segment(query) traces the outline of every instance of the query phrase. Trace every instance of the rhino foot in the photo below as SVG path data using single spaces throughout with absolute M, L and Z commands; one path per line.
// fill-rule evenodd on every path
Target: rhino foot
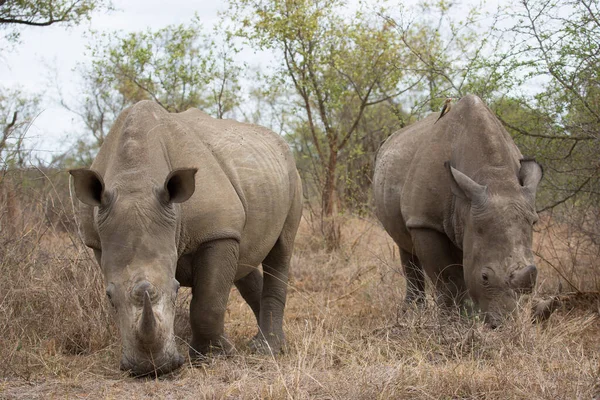
M 193 363 L 200 363 L 200 364 L 208 362 L 212 357 L 229 356 L 234 351 L 234 347 L 227 337 L 223 336 L 218 340 L 210 340 L 197 343 L 192 342 L 192 344 L 189 350 L 189 356 Z
M 284 337 L 279 337 L 274 334 L 270 334 L 272 340 L 268 340 L 260 333 L 259 333 L 253 337 L 248 344 L 250 350 L 254 353 L 265 355 L 285 353 L 286 346 L 286 342 Z

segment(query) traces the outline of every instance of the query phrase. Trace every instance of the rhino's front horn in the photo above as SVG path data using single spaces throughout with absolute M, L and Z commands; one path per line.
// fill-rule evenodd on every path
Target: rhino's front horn
M 151 343 L 156 339 L 157 323 L 156 318 L 152 309 L 152 305 L 149 292 L 145 290 L 144 294 L 143 309 L 138 333 L 142 341 L 147 343 Z

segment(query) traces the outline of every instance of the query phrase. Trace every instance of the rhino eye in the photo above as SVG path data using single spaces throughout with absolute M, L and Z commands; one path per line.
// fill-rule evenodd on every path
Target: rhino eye
M 114 305 L 111 294 L 107 292 L 106 294 L 109 301 L 112 307 L 114 307 Z
M 111 283 L 106 291 L 106 295 L 112 307 L 115 307 L 114 304 L 112 297 L 112 291 L 113 287 Z
M 489 283 L 489 278 L 487 273 L 485 272 L 483 272 L 482 275 L 483 284 L 486 285 Z

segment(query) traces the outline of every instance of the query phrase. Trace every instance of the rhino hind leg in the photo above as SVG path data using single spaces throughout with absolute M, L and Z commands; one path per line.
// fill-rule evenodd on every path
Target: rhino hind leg
M 263 277 L 261 273 L 257 268 L 249 274 L 235 282 L 235 285 L 242 297 L 251 308 L 255 316 L 258 324 L 259 323 L 261 298 L 263 283 Z
M 406 293 L 405 302 L 408 304 L 416 303 L 417 304 L 421 304 L 425 302 L 425 278 L 423 269 L 419 260 L 416 256 L 402 249 L 400 249 L 401 260 L 406 280 Z
M 291 252 L 285 242 L 280 238 L 263 262 L 263 289 L 261 295 L 259 316 L 258 320 L 259 332 L 251 343 L 252 350 L 263 353 L 279 353 L 285 344 L 285 337 L 283 331 L 283 317 L 287 294 L 288 274 Z
M 263 282 L 260 305 L 259 322 L 259 333 L 251 343 L 252 349 L 257 352 L 277 354 L 284 350 L 286 344 L 283 329 L 283 318 L 288 286 L 288 273 L 296 234 L 300 221 L 302 208 L 300 191 L 290 210 L 281 233 L 277 241 L 262 263 L 263 269 Z
M 464 277 L 461 258 L 458 256 L 458 252 L 447 237 L 442 233 L 429 229 L 412 229 L 411 233 L 417 256 L 423 268 L 435 286 L 437 291 L 438 303 L 445 306 L 462 306 L 467 297 L 467 289 Z

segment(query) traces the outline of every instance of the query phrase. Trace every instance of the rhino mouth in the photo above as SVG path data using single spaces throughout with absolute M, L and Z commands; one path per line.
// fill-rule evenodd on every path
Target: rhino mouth
M 127 371 L 133 377 L 143 378 L 144 377 L 154 377 L 163 375 L 171 372 L 182 366 L 184 362 L 184 357 L 177 353 L 169 357 L 155 358 L 147 358 L 140 360 L 123 354 L 120 366 L 120 370 Z
M 152 297 L 148 289 L 152 286 L 145 281 L 138 284 L 142 292 L 143 304 L 139 320 L 134 330 L 133 336 L 129 335 L 129 340 L 126 341 L 121 362 L 121 370 L 129 371 L 132 376 L 138 377 L 163 375 L 180 367 L 184 362 L 184 358 L 178 353 L 172 333 L 172 325 L 166 324 L 161 315 L 153 310 Z

